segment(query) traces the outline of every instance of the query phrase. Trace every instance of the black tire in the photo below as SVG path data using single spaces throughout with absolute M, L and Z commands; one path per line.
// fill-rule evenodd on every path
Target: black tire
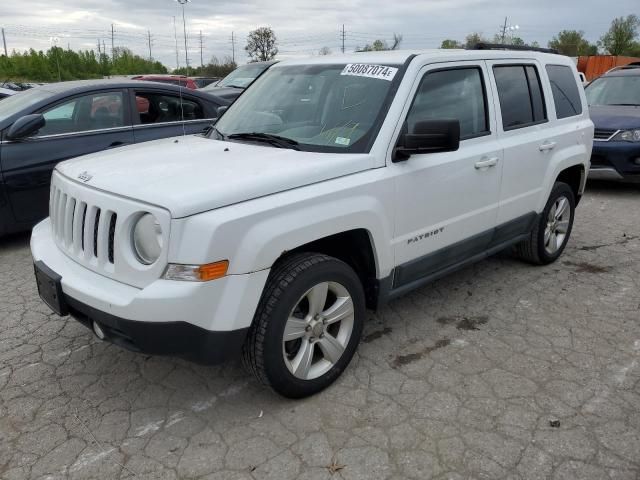
M 556 182 L 553 188 L 543 211 L 539 217 L 528 239 L 516 245 L 516 253 L 522 259 L 533 264 L 540 265 L 544 265 L 552 263 L 558 259 L 562 254 L 566 246 L 571 234 L 575 213 L 575 196 L 570 186 L 562 182 Z M 550 210 L 556 202 L 563 195 L 569 202 L 570 215 L 568 228 L 564 240 L 562 244 L 555 253 L 551 254 L 545 249 L 545 241 L 544 236 Z
M 351 360 L 360 341 L 365 314 L 365 300 L 363 288 L 358 276 L 350 266 L 337 259 L 323 254 L 311 253 L 293 254 L 275 264 L 268 279 L 243 348 L 242 357 L 245 368 L 264 384 L 269 386 L 276 392 L 288 398 L 302 398 L 315 394 L 332 384 L 341 374 Z M 316 378 L 308 380 L 301 379 L 293 375 L 285 363 L 283 351 L 283 336 L 286 323 L 292 310 L 307 291 L 321 282 L 339 282 L 348 292 L 353 303 L 354 319 L 350 337 L 340 359 L 324 374 Z

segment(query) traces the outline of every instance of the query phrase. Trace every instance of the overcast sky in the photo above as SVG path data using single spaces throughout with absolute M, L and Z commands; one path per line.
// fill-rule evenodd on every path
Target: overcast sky
M 199 32 L 202 31 L 205 63 L 214 55 L 221 58 L 232 53 L 231 36 L 233 31 L 236 39 L 236 59 L 240 64 L 246 61 L 244 50 L 247 33 L 258 26 L 271 26 L 277 34 L 280 52 L 279 58 L 316 54 L 321 47 L 327 46 L 336 54 L 341 48 L 340 28 L 345 25 L 347 51 L 380 38 L 390 40 L 395 32 L 403 35 L 403 49 L 437 48 L 445 37 L 463 40 L 467 33 L 480 32 L 489 37 L 497 33 L 507 15 L 511 25 L 520 25 L 518 35 L 528 43 L 536 41 L 545 46 L 550 38 L 562 29 L 583 30 L 589 40 L 596 41 L 608 28 L 613 17 L 640 13 L 640 2 L 636 0 L 597 1 L 593 0 L 532 0 L 527 2 L 507 0 L 402 0 L 397 2 L 376 0 L 268 0 L 192 0 L 186 7 L 189 59 L 191 65 L 200 64 Z M 59 38 L 61 46 L 77 49 L 96 49 L 99 38 L 111 52 L 111 24 L 115 24 L 115 45 L 128 47 L 136 53 L 148 57 L 147 30 L 152 34 L 152 55 L 170 68 L 175 68 L 174 16 L 176 20 L 180 66 L 184 66 L 185 60 L 181 12 L 175 0 L 0 0 L 0 26 L 5 28 L 8 49 L 47 49 L 53 36 Z

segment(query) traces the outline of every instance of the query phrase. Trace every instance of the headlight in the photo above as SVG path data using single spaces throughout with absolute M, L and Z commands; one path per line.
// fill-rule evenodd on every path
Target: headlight
M 640 142 L 640 129 L 631 130 L 623 131 L 619 132 L 612 140 L 624 141 L 635 142 Z
M 151 213 L 145 213 L 137 222 L 134 226 L 133 231 L 133 247 L 139 261 L 146 265 L 150 265 L 157 261 L 162 251 L 163 244 L 162 229 L 157 219 Z

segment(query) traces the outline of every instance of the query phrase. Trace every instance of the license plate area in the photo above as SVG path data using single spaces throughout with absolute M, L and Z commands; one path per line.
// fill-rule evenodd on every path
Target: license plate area
M 34 265 L 35 276 L 39 295 L 43 302 L 59 315 L 64 316 L 68 314 L 68 308 L 64 299 L 61 283 L 62 277 L 51 269 L 41 261 L 37 261 Z

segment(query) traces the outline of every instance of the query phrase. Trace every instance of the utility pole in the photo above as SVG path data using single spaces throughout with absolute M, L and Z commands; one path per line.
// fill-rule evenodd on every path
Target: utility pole
M 3 27 L 2 30 L 2 36 L 4 48 L 4 55 L 8 57 L 8 54 L 6 42 L 5 31 Z
M 201 63 L 201 67 L 204 67 L 203 58 L 203 39 L 202 32 L 200 29 L 199 35 L 200 51 Z
M 235 65 L 235 41 L 234 32 L 232 31 L 231 39 L 232 49 L 232 61 Z
M 175 44 L 176 64 L 176 69 L 180 68 L 179 67 L 179 59 L 178 48 L 177 33 L 176 22 L 176 18 L 177 17 L 173 16 L 174 36 Z
M 182 9 L 183 25 L 184 38 L 185 56 L 186 74 L 189 75 L 189 62 L 188 57 L 187 34 L 186 29 L 185 8 L 185 4 L 192 0 L 176 0 L 181 5 Z
M 112 57 L 112 61 L 115 61 L 115 52 L 114 33 L 114 24 L 111 24 L 111 41 Z
M 507 27 L 508 17 L 505 17 L 504 26 L 503 24 L 502 31 L 501 40 L 501 44 L 504 44 L 506 35 Z
M 342 41 L 342 45 L 341 49 L 342 53 L 345 53 L 345 35 L 346 37 L 345 31 L 345 27 L 343 23 L 342 28 L 341 37 Z
M 148 30 L 148 40 L 149 56 L 149 60 L 152 61 L 152 40 L 150 30 Z
M 101 54 L 101 41 L 98 37 L 97 47 L 99 48 L 97 48 L 98 52 L 98 58 L 100 58 Z

